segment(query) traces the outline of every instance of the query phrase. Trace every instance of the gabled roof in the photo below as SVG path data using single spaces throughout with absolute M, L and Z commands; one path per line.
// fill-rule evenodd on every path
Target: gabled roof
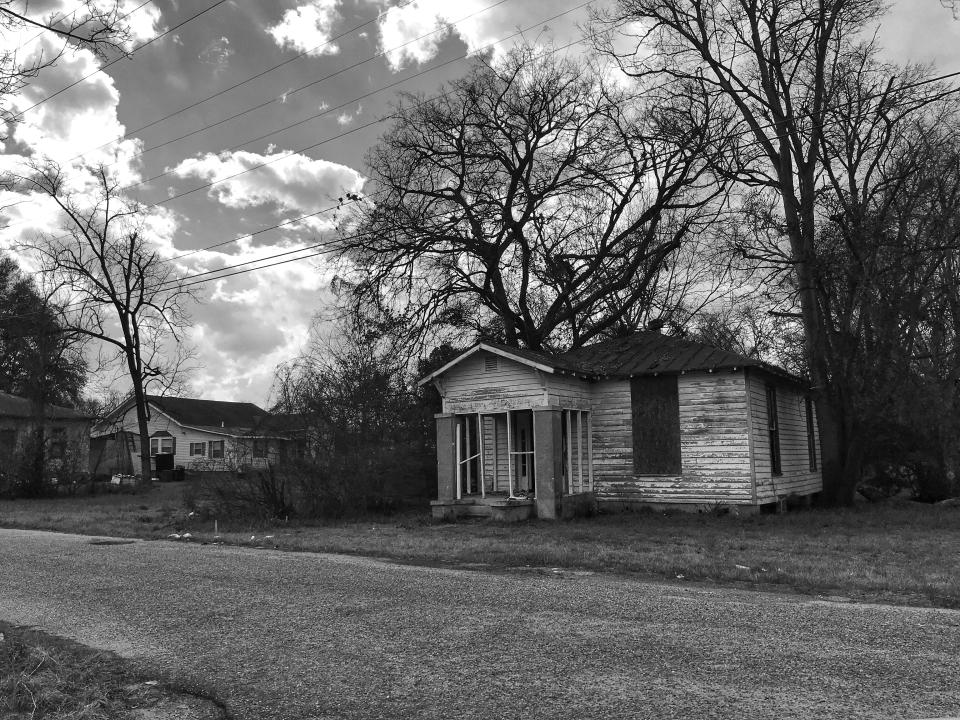
M 757 367 L 796 382 L 805 382 L 800 378 L 776 366 L 729 351 L 698 342 L 663 335 L 653 331 L 642 331 L 627 336 L 602 341 L 557 355 L 515 348 L 494 343 L 482 342 L 465 351 L 442 367 L 419 381 L 420 386 L 433 380 L 478 351 L 485 350 L 535 368 L 544 372 L 579 376 L 586 379 L 622 379 L 636 376 L 666 374 L 678 374 L 694 371 Z
M 252 403 L 222 401 L 147 395 L 148 404 L 181 426 L 231 436 L 264 436 L 269 412 Z M 130 396 L 109 414 L 113 417 L 123 416 L 134 405 L 134 398 Z
M 252 403 L 221 401 L 148 395 L 147 400 L 156 408 L 182 425 L 224 428 L 252 428 L 258 425 L 268 416 L 268 412 Z
M 556 356 L 545 353 L 513 347 L 491 342 L 481 342 L 463 352 L 440 368 L 419 380 L 418 385 L 422 386 L 438 377 L 457 364 L 480 351 L 486 351 L 499 356 L 514 360 L 538 370 L 549 373 L 559 372 L 576 375 L 583 375 L 576 368 L 566 363 Z
M 28 419 L 34 417 L 34 411 L 32 403 L 29 399 L 0 391 L 0 416 L 22 418 Z M 90 419 L 87 415 L 74 409 L 51 405 L 47 405 L 44 410 L 46 418 L 50 420 L 86 420 Z

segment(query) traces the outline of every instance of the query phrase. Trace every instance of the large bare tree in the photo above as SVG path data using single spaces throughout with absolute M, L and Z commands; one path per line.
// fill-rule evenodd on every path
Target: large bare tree
M 175 266 L 160 256 L 145 234 L 143 209 L 121 197 L 118 185 L 102 166 L 94 172 L 99 186 L 92 201 L 68 193 L 65 174 L 53 164 L 22 180 L 24 190 L 47 194 L 65 215 L 64 235 L 47 235 L 27 244 L 48 286 L 58 289 L 64 301 L 63 325 L 97 342 L 108 353 L 100 359 L 121 364 L 129 378 L 137 414 L 140 442 L 142 482 L 152 477 L 147 422 L 150 417 L 145 395 L 153 384 L 164 390 L 177 382 L 189 355 L 181 343 L 188 321 L 186 306 L 194 298 L 179 278 Z
M 597 70 L 582 62 L 521 48 L 492 67 L 479 62 L 468 76 L 449 85 L 438 98 L 405 96 L 393 116 L 393 125 L 368 156 L 372 190 L 366 211 L 344 231 L 338 247 L 361 271 L 355 288 L 362 300 L 375 299 L 410 312 L 418 329 L 443 324 L 492 332 L 507 343 L 531 348 L 579 346 L 639 318 L 662 297 L 666 277 L 676 283 L 680 276 L 669 269 L 683 245 L 709 225 L 722 186 L 702 156 L 717 147 L 711 134 L 717 130 L 710 104 L 694 98 L 664 105 L 657 96 L 639 97 L 600 81 Z
M 752 226 L 739 253 L 779 274 L 804 330 L 806 364 L 812 380 L 820 423 L 826 500 L 850 503 L 860 475 L 865 433 L 844 371 L 862 309 L 870 294 L 861 251 L 875 242 L 877 204 L 913 171 L 897 159 L 906 127 L 945 90 L 933 84 L 920 86 L 918 70 L 903 71 L 880 65 L 868 29 L 884 10 L 882 2 L 871 0 L 618 0 L 617 8 L 596 18 L 612 32 L 603 37 L 602 48 L 636 78 L 659 81 L 682 97 L 692 94 L 728 114 L 734 128 L 726 171 L 737 187 L 744 221 Z M 829 295 L 837 249 L 842 250 L 848 281 L 861 284 L 861 292 L 848 293 L 849 308 L 839 308 Z M 842 239 L 824 244 L 830 224 L 843 225 Z

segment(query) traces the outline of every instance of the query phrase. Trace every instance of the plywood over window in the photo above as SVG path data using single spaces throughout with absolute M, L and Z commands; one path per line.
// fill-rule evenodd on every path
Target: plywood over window
M 680 436 L 679 402 L 677 376 L 638 377 L 631 380 L 631 396 L 634 472 L 639 475 L 680 475 L 682 470 Z

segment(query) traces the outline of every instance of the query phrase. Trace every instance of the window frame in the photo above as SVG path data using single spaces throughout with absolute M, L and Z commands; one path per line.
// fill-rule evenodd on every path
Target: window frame
M 807 435 L 809 469 L 812 473 L 818 471 L 817 447 L 814 417 L 814 405 L 811 396 L 805 396 L 804 401 L 805 413 L 806 415 L 805 420 Z
M 782 476 L 782 457 L 780 443 L 780 430 L 778 414 L 777 390 L 775 385 L 769 384 L 766 387 L 767 425 L 771 470 L 773 476 Z
M 207 453 L 207 441 L 200 441 L 198 442 L 189 442 L 189 457 L 206 457 Z
M 225 445 L 224 440 L 212 440 L 208 442 L 208 457 L 211 459 L 223 459 L 224 457 Z
M 156 436 L 150 438 L 150 456 L 154 457 L 158 455 L 175 454 L 175 439 L 171 436 Z M 169 444 L 169 450 L 165 452 L 164 448 L 166 444 Z

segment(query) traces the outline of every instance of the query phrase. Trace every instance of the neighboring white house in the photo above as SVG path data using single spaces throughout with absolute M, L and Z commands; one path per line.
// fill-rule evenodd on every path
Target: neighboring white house
M 148 429 L 152 467 L 155 475 L 178 467 L 207 470 L 233 470 L 248 467 L 265 467 L 293 452 L 293 441 L 289 435 L 279 430 L 268 412 L 252 403 L 247 403 L 155 396 L 147 397 L 149 413 Z M 91 470 L 97 475 L 119 473 L 139 474 L 139 431 L 134 401 L 131 397 L 91 429 Z
M 817 422 L 805 382 L 780 368 L 710 346 L 645 331 L 554 356 L 490 343 L 479 343 L 421 381 L 434 383 L 443 399 L 443 413 L 437 416 L 438 500 L 432 504 L 435 516 L 490 515 L 507 519 L 535 514 L 550 519 L 598 503 L 611 507 L 649 505 L 758 507 L 817 493 L 822 489 Z

